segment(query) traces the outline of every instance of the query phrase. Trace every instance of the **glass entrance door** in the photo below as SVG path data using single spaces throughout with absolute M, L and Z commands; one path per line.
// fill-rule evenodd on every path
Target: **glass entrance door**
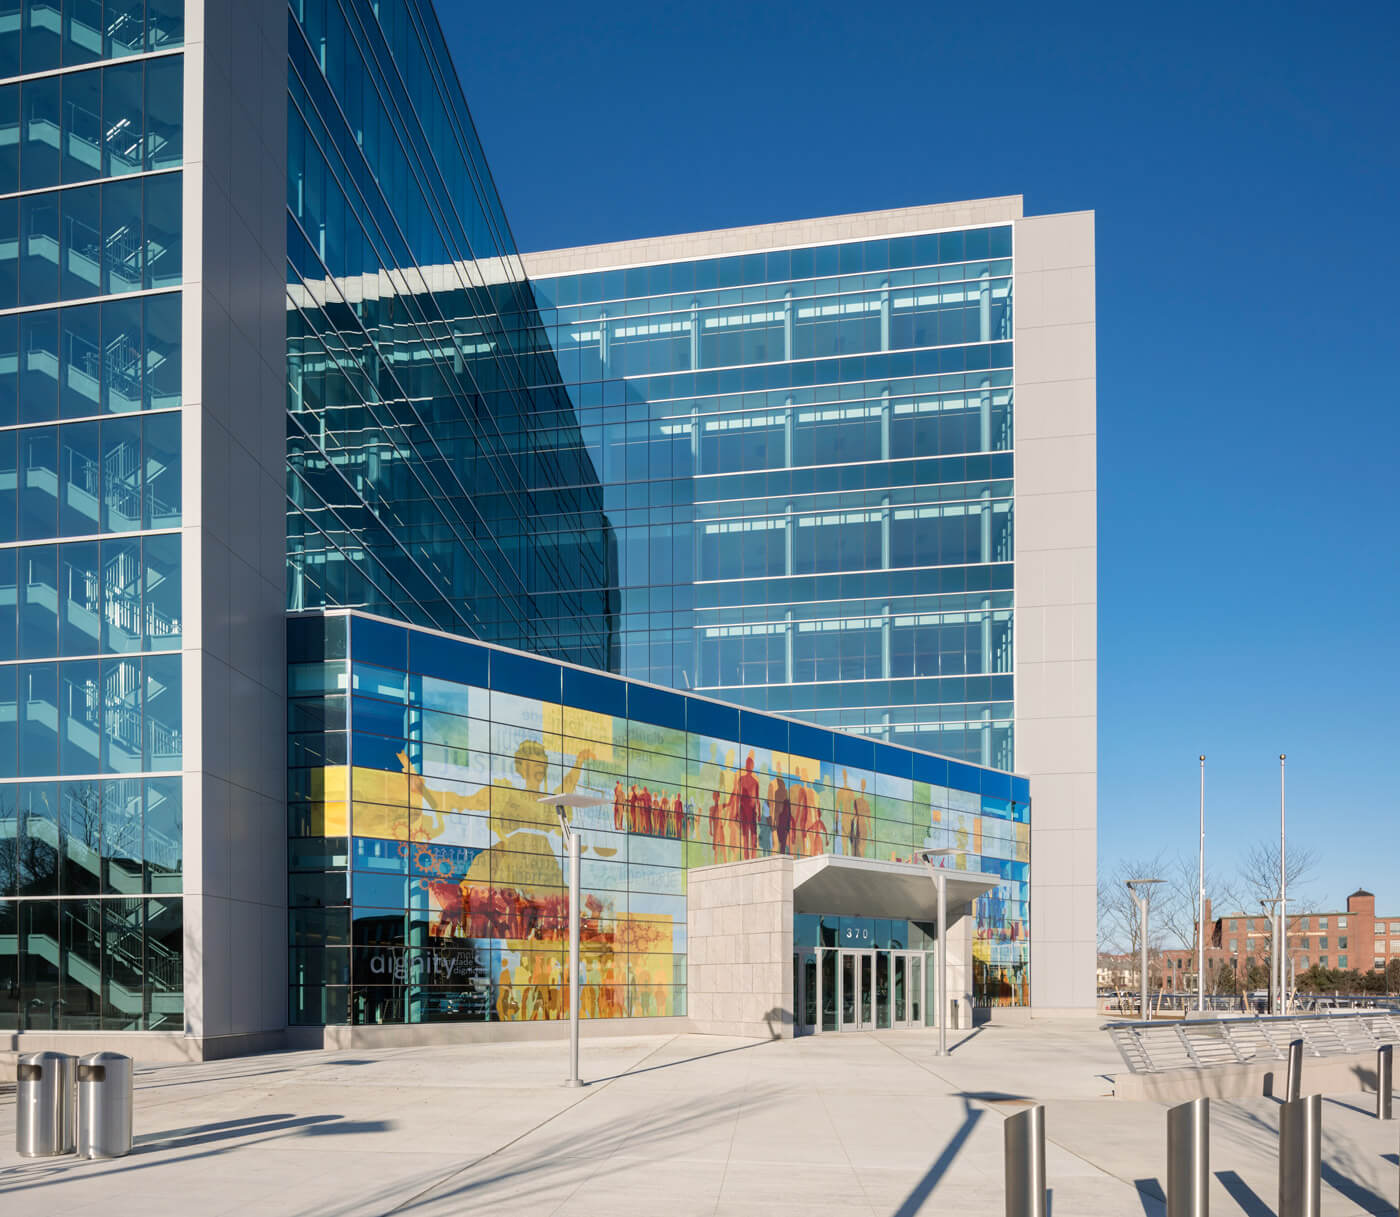
M 840 1030 L 867 1030 L 875 1027 L 875 951 L 840 951 Z
M 889 950 L 822 950 L 824 978 L 817 978 L 817 959 L 796 969 L 823 986 L 817 995 L 820 1004 L 811 1014 L 822 1018 L 827 1030 L 909 1029 L 931 1024 L 932 1001 L 927 989 L 933 977 L 932 952 Z M 795 978 L 795 985 L 805 983 Z
M 805 949 L 794 953 L 793 991 L 794 1033 L 800 1035 L 813 1033 L 819 1029 L 818 1024 L 821 1002 L 821 980 L 818 967 L 818 951 Z
M 840 1030 L 859 1030 L 859 974 L 858 953 L 849 951 L 840 951 Z

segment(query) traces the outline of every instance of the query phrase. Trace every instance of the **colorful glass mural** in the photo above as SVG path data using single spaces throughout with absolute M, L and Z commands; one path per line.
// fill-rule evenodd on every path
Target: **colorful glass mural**
M 564 847 L 555 803 L 562 799 L 582 842 L 582 1015 L 589 1018 L 684 1014 L 687 868 L 775 854 L 837 854 L 911 862 L 923 848 L 957 848 L 950 865 L 1001 875 L 1005 882 L 979 902 L 974 943 L 976 997 L 987 1004 L 1022 1004 L 1027 998 L 1028 787 L 1024 779 L 491 647 L 347 613 L 290 620 L 291 1005 L 294 1022 L 526 1021 L 567 1017 L 567 896 Z

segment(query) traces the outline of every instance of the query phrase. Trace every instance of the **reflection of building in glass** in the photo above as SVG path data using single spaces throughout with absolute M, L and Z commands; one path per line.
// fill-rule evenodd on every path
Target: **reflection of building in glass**
M 1036 1005 L 1090 1008 L 1094 998 L 1096 665 L 1093 216 L 1023 217 L 1019 196 L 672 236 L 523 255 L 563 379 L 578 399 L 583 437 L 599 466 L 619 551 L 618 670 L 637 677 L 1031 776 L 1037 783 L 1036 843 L 1052 863 L 1037 874 Z
M 293 1022 L 310 1024 L 544 1020 L 563 1018 L 567 904 L 559 825 L 549 795 L 592 796 L 596 803 L 572 813 L 583 837 L 582 1012 L 590 1018 L 685 1014 L 688 869 L 766 857 L 825 854 L 909 864 L 926 848 L 955 848 L 957 869 L 996 877 L 996 887 L 980 900 L 972 947 L 974 1000 L 983 1005 L 1025 1003 L 1027 979 L 1026 905 L 1029 845 L 1029 785 L 1021 778 L 599 673 L 351 614 L 295 616 L 290 624 Z
M 181 4 L 156 1 L 103 24 L 100 6 L 29 5 L 8 7 L 0 27 L 0 114 L 0 1031 L 46 1028 L 183 1031 L 183 778 L 187 741 L 182 712 L 184 622 L 182 539 L 189 485 L 182 475 L 183 19 Z

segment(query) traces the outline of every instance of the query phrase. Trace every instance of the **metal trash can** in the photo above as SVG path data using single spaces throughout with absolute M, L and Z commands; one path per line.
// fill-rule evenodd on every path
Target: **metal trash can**
M 133 1102 L 132 1059 L 124 1055 L 108 1052 L 100 1052 L 83 1056 L 77 1063 L 77 1119 L 76 1144 L 78 1156 L 88 1158 L 113 1158 L 126 1155 L 132 1148 L 132 1120 Z
M 75 1060 L 69 1055 L 51 1051 L 22 1054 L 17 1060 L 17 1097 L 16 1150 L 23 1157 L 56 1156 L 74 1152 L 74 1092 Z

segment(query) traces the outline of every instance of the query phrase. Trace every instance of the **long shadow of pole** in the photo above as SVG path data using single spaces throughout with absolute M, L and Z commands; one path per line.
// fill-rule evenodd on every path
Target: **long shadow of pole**
M 933 1164 L 895 1211 L 893 1217 L 913 1217 L 920 1212 L 924 1203 L 950 1167 L 985 1111 L 974 1110 L 968 1100 L 964 1099 L 965 1113 L 962 1125 L 958 1128 Z

